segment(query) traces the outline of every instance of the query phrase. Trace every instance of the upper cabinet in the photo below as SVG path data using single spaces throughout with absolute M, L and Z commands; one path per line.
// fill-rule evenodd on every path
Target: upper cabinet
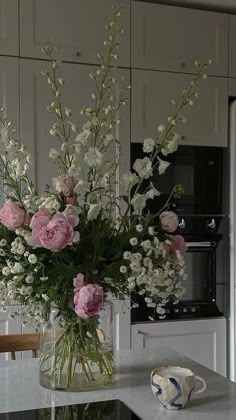
M 155 136 L 158 124 L 166 124 L 169 116 L 173 115 L 175 108 L 172 104 L 172 98 L 177 100 L 181 98 L 182 92 L 189 84 L 191 80 L 191 75 L 176 74 L 164 72 L 141 70 L 133 70 L 132 75 L 131 142 L 141 142 L 144 138 Z M 182 113 L 186 118 L 186 124 L 180 123 L 175 129 L 181 136 L 180 144 L 187 145 L 216 146 L 227 146 L 228 100 L 228 79 L 215 77 L 208 77 L 208 79 L 200 81 L 197 87 L 199 94 L 199 98 L 194 106 L 188 106 Z
M 121 26 L 125 30 L 125 34 L 120 36 L 120 57 L 117 64 L 122 67 L 130 67 L 130 4 L 129 0 L 56 0 L 20 0 L 20 53 L 22 57 L 45 58 L 41 52 L 40 47 L 48 43 L 53 38 L 60 47 L 59 55 L 62 60 L 70 62 L 92 64 L 96 64 L 100 62 L 96 54 L 102 50 L 104 41 L 108 35 L 105 26 L 111 21 L 112 13 L 112 5 L 121 7 Z
M 190 73 L 195 71 L 195 60 L 204 63 L 212 59 L 213 63 L 208 69 L 209 74 L 220 76 L 228 76 L 228 15 L 219 13 L 162 5 L 136 1 L 132 1 L 132 43 L 131 47 L 132 55 L 132 67 L 137 68 L 178 72 Z
M 18 0 L 0 0 L 0 55 L 11 55 L 15 56 L 19 55 L 19 44 L 18 21 Z
M 236 79 L 236 15 L 230 15 L 229 20 L 229 77 L 235 77 Z

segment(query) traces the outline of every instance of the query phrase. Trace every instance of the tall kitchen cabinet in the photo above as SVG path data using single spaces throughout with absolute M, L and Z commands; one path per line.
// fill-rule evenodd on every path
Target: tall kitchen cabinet
M 0 54 L 6 55 L 17 56 L 19 55 L 19 37 L 18 14 L 18 0 L 0 0 Z

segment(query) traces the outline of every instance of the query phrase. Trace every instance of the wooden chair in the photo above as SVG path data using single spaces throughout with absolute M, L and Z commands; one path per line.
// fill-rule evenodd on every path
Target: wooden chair
M 11 354 L 11 360 L 16 360 L 16 354 L 14 354 L 18 351 L 26 351 L 31 350 L 32 352 L 32 357 L 35 358 L 37 357 L 37 351 L 39 348 L 39 334 L 37 333 L 28 333 L 24 334 L 18 334 L 4 335 L 0 335 L 0 353 L 10 352 Z

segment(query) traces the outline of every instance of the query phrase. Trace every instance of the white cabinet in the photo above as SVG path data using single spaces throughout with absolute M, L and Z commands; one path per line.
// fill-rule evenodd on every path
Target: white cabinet
M 19 55 L 19 44 L 18 21 L 18 0 L 0 0 L 0 55 L 11 55 L 15 56 Z
M 236 37 L 236 15 L 230 15 L 229 18 L 229 77 L 235 77 L 236 79 L 236 47 L 235 43 Z
M 189 73 L 194 72 L 194 61 L 198 60 L 203 63 L 207 63 L 209 59 L 213 59 L 213 64 L 209 68 L 209 74 L 215 75 L 228 76 L 228 16 L 225 14 L 182 8 L 157 4 L 136 1 L 132 1 L 132 67 Z
M 165 72 L 142 70 L 132 70 L 131 137 L 131 141 L 136 142 L 141 142 L 146 137 L 152 137 L 156 135 L 158 124 L 167 124 L 167 118 L 175 112 L 175 108 L 171 102 L 172 98 L 181 100 L 182 90 L 188 86 L 191 80 L 191 75 L 176 74 Z M 194 107 L 188 106 L 182 113 L 187 119 L 186 124 L 179 123 L 175 130 L 182 135 L 180 142 L 181 144 L 209 146 L 227 146 L 228 104 L 228 80 L 224 78 L 208 77 L 208 80 L 200 80 L 196 90 L 199 92 L 199 98 Z
M 20 121 L 21 137 L 23 143 L 27 144 L 33 155 L 34 159 L 35 180 L 40 192 L 42 192 L 47 184 L 51 182 L 52 177 L 56 175 L 56 169 L 48 157 L 48 153 L 51 148 L 59 146 L 57 140 L 49 134 L 49 130 L 55 120 L 54 114 L 48 112 L 46 108 L 53 100 L 46 78 L 41 76 L 40 72 L 42 68 L 47 68 L 49 62 L 44 62 L 33 60 L 22 59 L 20 64 L 21 68 L 20 73 L 20 86 L 21 90 L 20 101 L 21 117 Z M 97 69 L 93 67 L 74 64 L 63 64 L 60 70 L 60 76 L 67 80 L 64 86 L 63 105 L 69 107 L 72 111 L 71 121 L 78 123 L 81 128 L 80 110 L 83 106 L 88 107 L 91 103 L 91 93 L 95 90 L 94 81 L 89 77 L 89 73 Z M 124 144 L 124 150 L 129 149 L 129 126 L 130 122 L 129 107 L 127 106 L 123 112 L 122 121 L 120 125 L 116 128 L 116 135 Z M 117 70 L 117 75 L 124 75 L 129 81 L 129 72 L 125 70 Z M 118 88 L 115 93 L 118 95 Z
M 121 50 L 119 62 L 119 66 L 130 67 L 130 2 L 125 0 L 65 0 L 20 0 L 20 52 L 22 57 L 27 57 L 42 58 L 43 56 L 40 50 L 41 46 L 46 44 L 53 38 L 60 47 L 59 57 L 65 61 L 90 64 L 91 63 L 100 63 L 97 54 L 103 47 L 103 43 L 107 35 L 104 26 L 111 21 L 112 13 L 112 6 L 122 6 L 121 25 L 125 30 L 125 35 L 121 36 Z
M 219 373 L 226 376 L 226 318 L 213 318 L 215 319 L 194 320 L 136 324 L 131 326 L 131 348 L 134 349 L 156 348 L 161 346 L 170 348 L 190 358 Z

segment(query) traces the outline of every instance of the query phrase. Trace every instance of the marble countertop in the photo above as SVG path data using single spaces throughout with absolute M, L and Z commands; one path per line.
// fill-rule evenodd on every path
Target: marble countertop
M 61 405 L 90 402 L 113 399 L 119 399 L 127 405 L 143 420 L 166 420 L 170 419 L 193 420 L 236 420 L 236 385 L 223 377 L 187 358 L 170 350 L 158 348 L 154 350 L 130 351 L 121 351 L 116 353 L 117 367 L 116 384 L 109 388 L 95 391 L 76 393 L 69 393 L 58 391 L 50 391 L 41 387 L 38 381 L 38 363 L 37 359 L 21 361 L 0 362 L 0 413 Z M 164 409 L 152 394 L 149 382 L 150 374 L 152 368 L 167 365 L 174 365 L 187 367 L 193 370 L 195 374 L 203 377 L 208 385 L 205 393 L 193 396 L 189 404 L 185 409 L 173 412 Z

